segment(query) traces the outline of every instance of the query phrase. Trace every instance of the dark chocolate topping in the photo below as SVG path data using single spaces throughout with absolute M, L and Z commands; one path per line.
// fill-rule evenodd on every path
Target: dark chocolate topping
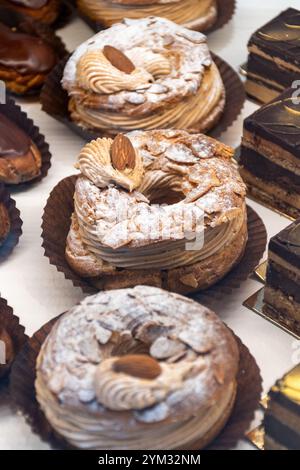
M 48 2 L 48 0 L 9 0 L 9 2 L 18 5 L 31 9 L 39 9 L 46 5 Z
M 257 45 L 261 49 L 273 56 L 277 56 L 286 61 L 295 63 L 296 65 L 300 65 L 300 11 L 292 8 L 289 8 L 255 32 L 250 39 L 249 46 L 253 44 Z
M 300 269 L 300 219 L 298 219 L 276 235 L 271 238 L 269 246 L 270 250 L 278 255 L 289 263 L 295 266 Z
M 263 106 L 245 120 L 244 125 L 245 129 L 258 134 L 275 143 L 277 143 L 281 146 L 299 157 L 300 157 L 300 100 L 299 94 L 296 90 L 291 88 L 282 94 L 272 102 Z
M 13 31 L 0 22 L 0 65 L 13 69 L 22 74 L 31 73 L 45 73 L 51 70 L 56 63 L 57 59 L 56 55 L 53 49 L 40 38 L 15 31 Z
M 6 157 L 21 156 L 26 154 L 29 150 L 31 143 L 30 138 L 26 135 L 24 131 L 18 127 L 15 123 L 8 119 L 2 114 L 0 112 L 0 157 Z

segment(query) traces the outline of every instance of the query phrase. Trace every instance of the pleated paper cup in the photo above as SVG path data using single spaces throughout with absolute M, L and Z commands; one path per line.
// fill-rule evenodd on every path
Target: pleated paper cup
M 103 132 L 84 128 L 72 121 L 69 113 L 68 106 L 69 99 L 66 91 L 62 87 L 61 82 L 63 75 L 64 68 L 68 58 L 66 57 L 59 63 L 56 66 L 48 76 L 42 90 L 40 98 L 43 110 L 51 116 L 64 124 L 77 134 L 88 142 L 99 137 L 109 136 Z M 231 126 L 238 117 L 242 110 L 245 100 L 245 92 L 244 87 L 238 74 L 222 59 L 214 54 L 211 55 L 219 69 L 224 84 L 226 96 L 226 102 L 224 112 L 215 127 L 206 134 L 216 138 L 223 133 Z M 198 131 L 194 127 L 193 132 Z
M 58 184 L 51 192 L 44 210 L 42 225 L 42 236 L 45 253 L 52 265 L 56 266 L 57 270 L 63 273 L 66 279 L 72 280 L 73 285 L 78 286 L 86 293 L 94 293 L 100 289 L 96 287 L 94 278 L 83 278 L 73 271 L 67 262 L 65 256 L 66 239 L 69 231 L 71 219 L 71 215 L 74 210 L 74 203 L 73 199 L 77 175 L 74 175 L 61 180 Z M 244 254 L 242 258 L 236 266 L 220 281 L 210 288 L 201 292 L 196 295 L 199 300 L 206 305 L 211 305 L 212 302 L 229 294 L 246 280 L 258 264 L 265 250 L 267 237 L 265 227 L 262 221 L 254 210 L 247 206 L 248 220 L 248 240 Z M 114 288 L 133 287 L 137 284 L 136 277 L 125 276 L 125 281 L 121 270 L 115 274 L 115 278 L 119 277 L 119 285 L 117 278 L 115 282 Z M 195 295 L 194 291 L 183 293 Z M 104 283 L 104 289 L 110 288 Z M 96 281 L 99 286 L 99 279 Z M 148 284 L 147 279 L 144 284 Z M 138 284 L 143 284 L 141 280 Z
M 26 344 L 18 356 L 14 364 L 11 376 L 11 385 L 10 390 L 12 398 L 25 417 L 33 432 L 37 434 L 54 449 L 68 449 L 72 448 L 70 444 L 56 433 L 47 420 L 36 399 L 35 388 L 34 384 L 36 376 L 36 360 L 42 345 L 54 325 L 59 317 L 53 319 L 36 332 L 33 336 Z M 259 368 L 254 358 L 240 339 L 236 337 L 240 353 L 239 371 L 237 377 L 237 393 L 234 406 L 230 417 L 227 423 L 217 438 L 209 446 L 210 449 L 224 449 L 233 448 L 239 440 L 243 438 L 248 429 L 254 417 L 254 413 L 258 408 L 262 390 L 262 381 Z M 193 442 L 190 446 L 186 446 L 184 450 L 197 450 L 197 443 Z

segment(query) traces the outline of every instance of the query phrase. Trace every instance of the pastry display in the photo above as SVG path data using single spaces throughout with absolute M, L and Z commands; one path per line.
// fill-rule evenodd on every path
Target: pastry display
M 272 206 L 295 218 L 300 216 L 300 151 L 299 147 L 300 127 L 300 106 L 293 98 L 294 89 L 289 89 L 272 102 L 263 106 L 244 121 L 244 128 L 240 156 L 240 168 L 241 174 L 249 189 L 249 193 Z
M 103 292 L 86 298 L 78 305 L 59 318 L 43 344 L 37 360 L 35 386 L 37 399 L 47 419 L 56 432 L 74 447 L 85 449 L 199 449 L 211 442 L 224 426 L 229 417 L 235 400 L 239 355 L 237 344 L 232 334 L 214 313 L 193 300 L 149 286 L 138 286 L 134 288 Z
M 300 450 L 300 365 L 297 365 L 273 386 L 269 393 L 268 406 L 265 415 L 264 423 L 265 433 L 265 450 Z
M 247 65 L 247 80 L 245 85 L 247 93 L 252 97 L 264 103 L 268 102 L 275 98 L 287 88 L 291 86 L 293 82 L 299 79 L 300 71 L 300 64 L 299 60 L 300 54 L 300 11 L 292 8 L 288 8 L 278 16 L 256 31 L 251 37 L 248 44 L 249 55 Z
M 184 128 L 194 132 L 206 132 L 216 124 L 222 115 L 225 104 L 225 90 L 219 71 L 212 59 L 206 41 L 206 37 L 198 32 L 189 30 L 166 19 L 151 17 L 138 20 L 126 20 L 100 32 L 78 47 L 66 64 L 63 76 L 62 84 L 69 96 L 69 110 L 71 119 L 79 126 L 96 132 L 99 136 L 112 135 L 137 129 L 146 130 L 160 128 Z
M 41 173 L 41 167 L 42 161 L 40 152 L 34 143 L 26 133 L 12 121 L 3 114 L 0 108 L 0 182 L 11 184 L 18 184 L 24 182 L 30 181 L 38 177 Z
M 138 19 L 150 16 L 156 16 L 163 17 L 192 29 L 204 31 L 212 27 L 216 20 L 218 15 L 218 6 L 216 0 L 77 0 L 78 9 L 86 16 L 92 20 L 101 24 L 107 28 L 121 21 L 125 18 Z
M 149 284 L 182 293 L 205 289 L 221 279 L 242 258 L 247 240 L 247 219 L 245 201 L 245 187 L 232 160 L 233 149 L 207 136 L 176 130 L 158 130 L 154 131 L 134 131 L 125 135 L 119 134 L 114 140 L 107 138 L 97 139 L 87 144 L 80 153 L 77 164 L 80 174 L 76 182 L 74 198 L 75 208 L 66 245 L 66 258 L 73 270 L 83 277 L 90 278 L 90 282 L 100 289 L 131 287 L 138 284 Z M 190 245 L 192 239 L 196 244 Z
M 289 326 L 293 331 L 300 332 L 300 219 L 290 225 L 272 238 L 269 243 L 268 260 L 268 264 L 264 300 L 266 304 L 264 308 L 271 316 L 277 318 L 283 323 Z
M 11 225 L 8 211 L 5 205 L 1 202 L 0 203 L 0 246 L 3 244 L 9 234 Z
M 14 350 L 13 340 L 8 332 L 5 328 L 1 326 L 1 317 L 0 320 L 0 379 L 4 377 L 7 373 L 10 368 L 13 361 L 15 355 Z M 1 214 L 0 216 L 0 231 L 1 229 Z M 0 215 L 1 213 L 1 203 L 0 205 Z
M 2 23 L 0 18 L 0 80 L 4 81 L 8 90 L 17 94 L 23 94 L 37 91 L 42 85 L 47 75 L 57 62 L 59 58 L 54 48 L 40 37 L 38 37 L 32 34 L 28 34 L 17 29 L 8 27 L 6 24 Z
M 0 0 L 0 4 L 10 8 L 20 13 L 31 17 L 35 20 L 39 21 L 46 24 L 53 24 L 59 16 L 60 10 L 61 0 Z

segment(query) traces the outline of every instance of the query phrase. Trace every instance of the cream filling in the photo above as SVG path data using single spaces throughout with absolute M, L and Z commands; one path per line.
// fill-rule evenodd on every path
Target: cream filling
M 94 93 L 109 94 L 125 90 L 135 90 L 144 86 L 148 86 L 149 82 L 153 79 L 152 75 L 143 68 L 136 67 L 131 73 L 125 73 L 113 66 L 109 60 L 104 55 L 101 51 L 90 51 L 81 57 L 77 65 L 77 83 L 79 87 Z
M 120 3 L 114 3 L 104 0 L 78 0 L 77 4 L 80 10 L 86 15 L 96 21 L 100 22 L 106 26 L 110 26 L 115 23 L 122 21 L 124 17 L 135 19 L 150 16 L 155 16 L 164 17 L 176 23 L 188 26 L 196 26 L 206 28 L 210 27 L 215 21 L 217 17 L 217 9 L 216 0 L 194 0 L 174 1 L 166 3 L 162 3 L 151 4 L 151 0 L 149 0 L 150 5 L 134 5 L 134 0 L 132 5 L 124 5 Z
M 172 422 L 161 420 L 157 423 L 145 424 L 131 420 L 131 424 L 126 427 L 126 417 L 120 412 L 112 412 L 109 418 L 102 418 L 101 413 L 93 414 L 83 409 L 74 409 L 67 405 L 62 406 L 48 389 L 46 384 L 43 380 L 41 374 L 38 370 L 35 386 L 37 399 L 48 420 L 52 427 L 72 445 L 82 449 L 116 449 L 120 450 L 157 449 L 174 449 L 183 447 L 202 438 L 228 414 L 228 410 L 231 406 L 235 395 L 236 386 L 235 382 L 231 382 L 222 392 L 221 396 L 213 405 L 200 408 L 197 415 L 184 420 Z
M 109 249 L 101 244 L 96 233 L 89 230 L 84 221 L 79 218 L 80 234 L 83 243 L 98 261 L 104 261 L 112 266 L 133 269 L 171 269 L 196 263 L 196 262 L 203 261 L 228 246 L 234 239 L 236 235 L 240 230 L 245 219 L 245 210 L 240 216 L 227 223 L 215 228 L 206 228 L 204 233 L 204 242 L 202 247 L 191 251 L 187 248 L 190 242 L 187 238 L 177 241 L 166 241 L 154 244 L 147 245 L 146 247 L 134 248 Z M 198 233 L 198 237 L 203 235 Z
M 108 132 L 117 129 L 121 132 L 125 132 L 137 129 L 144 130 L 149 130 L 159 128 L 167 128 L 171 127 L 185 129 L 189 129 L 196 126 L 198 131 L 204 131 L 211 127 L 216 119 L 223 111 L 225 104 L 225 95 L 224 86 L 219 72 L 215 64 L 212 64 L 210 72 L 204 75 L 202 84 L 196 94 L 191 96 L 172 106 L 161 111 L 144 116 L 125 115 L 124 113 L 99 111 L 85 106 L 76 101 L 75 97 L 71 98 L 70 103 L 71 118 L 78 122 L 81 126 L 98 130 L 108 130 Z

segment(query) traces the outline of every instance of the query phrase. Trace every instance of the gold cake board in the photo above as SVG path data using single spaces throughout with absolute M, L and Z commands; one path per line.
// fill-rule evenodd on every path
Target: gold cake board
M 243 305 L 250 309 L 267 320 L 275 325 L 287 333 L 291 335 L 300 341 L 300 334 L 294 331 L 287 325 L 279 319 L 275 318 L 268 313 L 264 308 L 264 300 L 263 302 L 264 294 L 264 287 L 263 287 L 243 302 Z

